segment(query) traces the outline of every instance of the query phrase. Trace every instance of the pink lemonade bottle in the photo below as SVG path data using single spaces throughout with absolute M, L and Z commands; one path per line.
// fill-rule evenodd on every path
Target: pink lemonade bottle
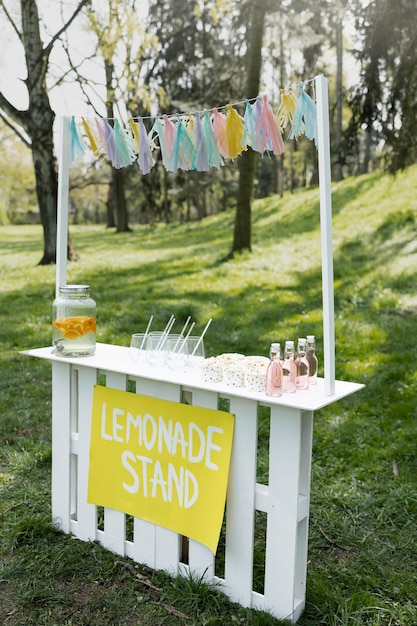
M 282 373 L 282 367 L 280 357 L 280 343 L 272 343 L 270 350 L 270 356 L 271 360 L 267 367 L 265 392 L 267 396 L 278 397 L 282 395 L 282 382 L 283 378 Z
M 283 393 L 294 393 L 296 390 L 296 364 L 294 358 L 294 342 L 287 340 L 285 344 L 284 358 L 282 363 L 283 381 Z
M 309 384 L 313 385 L 317 383 L 318 361 L 315 350 L 315 335 L 307 335 L 307 346 L 306 357 L 308 361 L 309 365 Z
M 297 353 L 295 361 L 297 370 L 296 377 L 296 385 L 297 389 L 303 390 L 307 390 L 309 387 L 309 363 L 306 355 L 307 345 L 307 340 L 304 338 L 299 338 L 297 345 Z

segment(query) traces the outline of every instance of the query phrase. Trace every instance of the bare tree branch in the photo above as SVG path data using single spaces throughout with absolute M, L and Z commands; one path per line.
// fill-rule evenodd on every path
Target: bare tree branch
M 16 34 L 20 41 L 22 42 L 22 34 L 18 29 L 15 23 L 4 4 L 3 0 L 0 0 L 0 7 L 2 8 L 5 15 Z
M 0 118 L 4 123 L 4 124 L 10 128 L 25 145 L 29 148 L 31 148 L 31 142 L 29 138 L 25 137 L 18 127 L 16 127 L 8 117 L 0 110 Z M 0 97 L 1 99 L 1 95 L 0 93 Z M 20 113 L 19 110 L 18 113 Z
M 4 111 L 14 120 L 18 123 L 24 126 L 25 118 L 25 112 L 19 110 L 6 98 L 2 92 L 0 92 L 0 110 L 2 109 Z
M 81 0 L 78 6 L 75 10 L 71 17 L 67 21 L 57 32 L 52 38 L 44 50 L 46 57 L 48 57 L 55 43 L 60 37 L 68 28 L 78 15 L 85 6 L 91 3 L 91 0 Z

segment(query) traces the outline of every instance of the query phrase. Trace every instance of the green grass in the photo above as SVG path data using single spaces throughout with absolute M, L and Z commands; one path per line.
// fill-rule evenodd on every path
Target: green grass
M 409 626 L 417 624 L 417 366 L 415 340 L 417 333 L 417 166 L 393 177 L 376 173 L 333 185 L 336 355 L 336 378 L 366 383 L 364 390 L 317 413 L 315 417 L 306 611 L 298 623 L 302 626 Z M 15 626 L 228 624 L 272 625 L 278 622 L 266 614 L 237 607 L 196 578 L 173 579 L 112 555 L 95 544 L 83 543 L 57 532 L 50 524 L 51 381 L 49 364 L 19 355 L 19 350 L 50 344 L 51 303 L 54 296 L 55 267 L 37 266 L 42 250 L 42 233 L 37 226 L 0 227 L 0 515 L 0 623 Z M 131 332 L 144 330 L 150 315 L 155 314 L 155 327 L 164 325 L 171 312 L 181 321 L 191 314 L 199 331 L 210 316 L 214 319 L 205 341 L 208 355 L 229 351 L 266 355 L 270 341 L 316 334 L 319 356 L 322 350 L 321 273 L 318 189 L 257 201 L 253 209 L 253 251 L 229 258 L 234 215 L 226 212 L 193 224 L 135 227 L 131 234 L 116 234 L 99 226 L 70 228 L 80 259 L 68 267 L 69 282 L 89 282 L 98 306 L 98 339 L 127 346 Z M 261 447 L 258 474 L 263 475 L 265 449 Z M 154 588 L 139 581 L 140 573 Z M 260 532 L 264 522 L 259 515 Z

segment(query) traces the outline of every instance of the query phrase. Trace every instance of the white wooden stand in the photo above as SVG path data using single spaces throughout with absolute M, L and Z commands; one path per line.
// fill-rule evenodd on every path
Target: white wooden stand
M 128 348 L 98 344 L 96 356 L 77 359 L 64 359 L 51 353 L 51 348 L 32 349 L 24 354 L 53 361 L 53 432 L 52 507 L 54 520 L 64 532 L 72 533 L 83 540 L 97 540 L 108 549 L 156 569 L 162 569 L 175 574 L 187 569 L 207 579 L 221 582 L 225 593 L 234 601 L 244 606 L 268 610 L 277 618 L 288 618 L 295 622 L 304 610 L 305 598 L 313 412 L 360 389 L 362 385 L 335 380 L 332 223 L 328 105 L 328 81 L 321 75 L 314 79 L 317 102 L 317 134 L 320 186 L 320 207 L 322 266 L 324 377 L 312 389 L 274 399 L 261 394 L 217 384 L 203 384 L 198 375 L 189 371 L 182 374 L 166 370 L 157 371 L 148 366 L 136 366 L 130 361 Z M 221 575 L 217 572 L 215 558 L 207 548 L 193 541 L 188 541 L 171 531 L 139 519 L 133 520 L 133 535 L 127 534 L 127 518 L 123 512 L 104 508 L 102 523 L 97 507 L 87 503 L 87 491 L 93 388 L 99 379 L 112 388 L 130 391 L 133 384 L 137 393 L 217 410 L 220 398 L 227 399 L 236 418 L 227 498 L 224 571 Z M 69 126 L 70 118 L 62 118 L 61 130 L 58 215 L 56 290 L 66 283 L 70 133 Z M 262 405 L 270 408 L 269 477 L 267 485 L 257 483 L 258 408 Z M 262 593 L 253 589 L 255 519 L 257 510 L 266 516 L 265 570 Z
M 52 361 L 53 385 L 52 420 L 53 425 L 52 494 L 53 519 L 64 532 L 73 534 L 82 540 L 97 541 L 109 550 L 156 569 L 162 569 L 173 574 L 189 570 L 207 580 L 220 582 L 222 590 L 233 601 L 245 606 L 270 611 L 277 619 L 289 618 L 295 623 L 303 611 L 305 602 L 313 412 L 358 390 L 362 385 L 335 380 L 335 395 L 326 395 L 323 378 L 308 391 L 301 391 L 274 399 L 263 394 L 226 386 L 222 383 L 210 384 L 202 382 L 198 373 L 192 370 L 176 372 L 163 368 L 157 370 L 147 365 L 138 365 L 130 361 L 128 348 L 98 343 L 96 354 L 90 357 L 65 359 L 51 353 L 51 347 L 29 350 L 23 354 Z M 188 540 L 188 555 L 184 558 L 184 539 L 176 533 L 137 518 L 133 519 L 133 536 L 127 536 L 127 519 L 123 512 L 104 508 L 104 522 L 99 521 L 98 507 L 87 503 L 87 492 L 93 388 L 97 382 L 116 389 L 128 390 L 158 398 L 217 409 L 220 397 L 227 399 L 236 418 L 226 510 L 224 573 L 217 573 L 215 558 L 208 548 L 192 540 Z M 269 478 L 267 485 L 257 483 L 258 410 L 260 405 L 270 407 Z M 263 593 L 253 590 L 255 511 L 263 511 L 267 519 Z

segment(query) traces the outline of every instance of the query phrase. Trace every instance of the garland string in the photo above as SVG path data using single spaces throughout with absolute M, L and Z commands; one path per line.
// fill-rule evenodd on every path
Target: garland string
M 285 150 L 283 134 L 289 126 L 288 139 L 297 139 L 303 135 L 317 144 L 317 109 L 315 101 L 306 93 L 305 88 L 314 79 L 298 83 L 299 93 L 298 98 L 292 89 L 280 89 L 280 103 L 275 113 L 266 95 L 240 102 L 189 113 L 165 114 L 154 117 L 130 117 L 126 126 L 117 118 L 94 118 L 94 125 L 83 116 L 78 122 L 74 116 L 70 118 L 71 163 L 80 156 L 84 155 L 88 144 L 95 156 L 104 157 L 116 168 L 127 167 L 136 161 L 142 174 L 148 174 L 156 164 L 155 152 L 160 151 L 162 163 L 166 170 L 176 173 L 179 169 L 205 171 L 212 167 L 218 168 L 225 164 L 225 159 L 234 159 L 249 148 L 262 154 L 281 155 Z M 244 116 L 240 115 L 236 109 L 237 105 L 245 105 Z M 144 120 L 154 120 L 151 129 L 147 131 Z

